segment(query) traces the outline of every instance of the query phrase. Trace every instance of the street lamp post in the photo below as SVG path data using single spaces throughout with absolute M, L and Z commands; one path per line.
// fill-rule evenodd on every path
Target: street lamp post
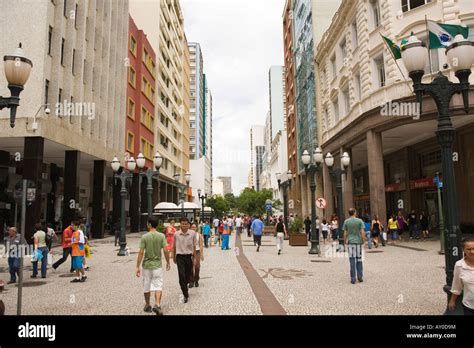
M 429 55 L 425 44 L 412 35 L 409 39 L 407 44 L 402 47 L 402 59 L 414 84 L 414 91 L 421 110 L 422 98 L 425 94 L 430 95 L 435 101 L 438 111 L 438 123 L 436 133 L 441 150 L 441 155 L 443 175 L 445 238 L 446 285 L 442 288 L 447 294 L 448 302 L 451 295 L 450 290 L 452 285 L 454 265 L 462 257 L 461 240 L 461 232 L 459 226 L 459 217 L 453 158 L 453 145 L 455 138 L 455 130 L 451 122 L 449 104 L 454 94 L 462 93 L 464 112 L 469 113 L 469 76 L 471 72 L 471 67 L 474 62 L 474 43 L 464 39 L 462 35 L 456 35 L 451 45 L 445 49 L 448 61 L 460 83 L 453 83 L 444 75 L 440 71 L 431 83 L 422 83 L 422 78 L 424 74 L 424 67 Z
M 19 96 L 23 90 L 28 79 L 33 66 L 32 61 L 25 57 L 21 42 L 19 46 L 12 55 L 8 55 L 4 56 L 4 69 L 8 85 L 11 95 L 10 97 L 0 97 L 0 110 L 4 108 L 10 108 L 10 124 L 11 128 L 15 127 L 16 112 L 20 102 Z
M 128 160 L 127 165 L 129 172 L 122 171 L 119 175 L 118 173 L 121 167 L 120 162 L 115 156 L 111 163 L 114 174 L 114 178 L 121 180 L 121 192 L 120 190 L 121 198 L 121 216 L 120 243 L 119 241 L 120 249 L 117 256 L 126 256 L 126 239 L 125 216 L 125 201 L 127 193 L 126 185 L 128 180 L 133 180 L 133 172 L 135 169 L 137 164 L 133 157 Z
M 175 172 L 174 177 L 180 192 L 181 206 L 181 214 L 184 219 L 185 215 L 184 209 L 185 197 L 185 190 L 188 191 L 191 178 L 191 174 L 188 172 L 184 175 L 185 179 L 186 185 L 183 184 L 179 182 L 180 178 L 180 174 Z
M 311 163 L 311 156 L 307 150 L 304 151 L 301 158 L 304 165 L 306 174 L 310 176 L 311 204 L 311 231 L 312 229 L 311 238 L 311 248 L 308 254 L 316 254 L 320 255 L 320 249 L 319 236 L 316 231 L 316 199 L 315 195 L 316 191 L 316 184 L 315 177 L 316 173 L 320 173 L 321 169 L 321 164 L 323 161 L 323 154 L 321 149 L 317 148 L 314 152 L 312 157 L 314 163 Z
M 155 170 L 149 169 L 145 171 L 142 169 L 145 167 L 146 161 L 144 156 L 141 152 L 138 156 L 136 161 L 139 169 L 139 173 L 140 177 L 145 177 L 147 181 L 147 212 L 148 218 L 152 216 L 153 212 L 152 202 L 153 186 L 153 178 L 156 178 L 159 183 L 159 178 L 160 170 L 162 163 L 162 158 L 158 152 L 156 152 L 153 162 Z M 140 207 L 140 218 L 141 216 L 141 199 L 139 199 Z M 141 192 L 141 183 L 140 186 L 139 192 Z M 140 220 L 141 223 L 141 217 Z
M 290 170 L 286 173 L 286 178 L 284 174 L 277 173 L 276 175 L 278 183 L 278 185 L 280 192 L 283 188 L 283 207 L 284 223 L 287 230 L 288 230 L 289 226 L 288 225 L 288 191 L 291 187 L 292 183 L 291 183 L 293 176 L 292 172 Z
M 335 179 L 337 200 L 337 214 L 339 222 L 339 249 L 342 245 L 344 251 L 344 230 L 343 232 L 342 227 L 344 220 L 343 202 L 342 191 L 342 175 L 348 174 L 346 169 L 350 163 L 350 157 L 347 152 L 344 152 L 341 158 L 341 167 L 333 169 L 334 161 L 333 157 L 330 152 L 326 155 L 325 162 L 326 165 L 329 169 L 330 175 Z
M 201 195 L 201 189 L 199 189 L 197 190 L 198 194 L 198 198 L 201 202 L 202 209 L 201 210 L 201 223 L 203 222 L 204 218 L 204 213 L 205 201 L 205 199 L 206 201 L 208 196 L 206 192 L 204 195 Z

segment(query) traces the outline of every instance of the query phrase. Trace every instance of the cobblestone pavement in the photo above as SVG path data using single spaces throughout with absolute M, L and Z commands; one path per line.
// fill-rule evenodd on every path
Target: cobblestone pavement
M 60 266 L 55 273 L 49 267 L 47 279 L 30 279 L 31 271 L 31 263 L 26 263 L 25 281 L 26 285 L 23 289 L 23 314 L 40 315 L 116 315 L 150 315 L 143 312 L 144 303 L 141 279 L 135 277 L 135 268 L 140 235 L 128 235 L 127 240 L 131 255 L 123 257 L 117 256 L 118 247 L 114 247 L 113 238 L 90 242 L 94 254 L 87 260 L 91 270 L 87 272 L 88 280 L 83 283 L 69 283 L 73 279 L 69 272 L 69 260 Z M 205 249 L 204 260 L 201 264 L 201 279 L 199 288 L 190 289 L 190 298 L 187 304 L 179 303 L 181 292 L 178 281 L 177 267 L 171 262 L 171 270 L 164 273 L 164 287 L 162 303 L 164 315 L 177 315 L 217 314 L 226 315 L 257 315 L 262 313 L 235 256 L 235 250 L 222 251 L 217 247 Z M 17 289 L 16 285 L 8 285 L 0 295 L 6 306 L 6 314 L 16 314 Z M 6 258 L 0 258 L 0 278 L 6 282 L 9 278 Z M 61 249 L 53 248 L 54 258 L 58 260 Z
M 282 255 L 277 255 L 274 237 L 264 237 L 262 249 L 257 253 L 252 241 L 243 232 L 242 237 L 243 252 L 265 283 L 288 314 L 313 314 L 317 315 L 350 314 L 386 314 L 390 315 L 411 314 L 443 314 L 446 298 L 442 290 L 445 279 L 444 266 L 444 256 L 438 255 L 439 241 L 401 242 L 399 247 L 390 246 L 373 249 L 365 254 L 363 283 L 350 284 L 348 258 L 331 257 L 323 247 L 322 257 L 308 254 L 309 247 L 289 247 L 286 240 Z M 91 268 L 86 283 L 70 284 L 69 260 L 54 273 L 49 267 L 47 279 L 30 279 L 31 265 L 27 261 L 25 275 L 25 286 L 23 290 L 23 314 L 56 315 L 96 314 L 109 315 L 149 315 L 142 312 L 144 304 L 141 279 L 136 278 L 134 273 L 140 235 L 129 235 L 127 241 L 131 252 L 129 256 L 119 257 L 112 238 L 91 242 L 93 254 L 88 263 Z M 226 315 L 258 315 L 262 313 L 251 287 L 236 258 L 235 235 L 231 243 L 232 251 L 222 251 L 217 246 L 205 250 L 205 259 L 201 266 L 201 279 L 199 288 L 190 289 L 190 301 L 186 304 L 179 303 L 180 291 L 176 266 L 172 262 L 171 271 L 164 273 L 163 311 L 167 315 L 221 314 Z M 17 286 L 7 284 L 0 296 L 6 306 L 6 314 L 16 314 Z M 0 280 L 9 281 L 7 258 L 0 258 Z M 56 248 L 52 250 L 56 261 L 59 256 L 60 249 Z
M 349 263 L 348 258 L 332 257 L 332 252 L 326 253 L 325 245 L 321 247 L 322 256 L 307 254 L 310 247 L 290 247 L 285 240 L 283 253 L 278 256 L 274 237 L 263 237 L 263 246 L 258 253 L 246 235 L 242 241 L 246 256 L 261 275 L 267 285 L 285 309 L 288 314 L 341 315 L 357 315 L 361 314 L 376 315 L 403 315 L 414 314 L 437 315 L 444 313 L 446 296 L 442 289 L 445 281 L 444 256 L 438 254 L 439 241 L 423 241 L 399 242 L 399 247 L 389 246 L 373 249 L 365 253 L 364 268 L 364 283 L 350 284 Z M 426 250 L 421 251 L 405 248 L 407 247 Z

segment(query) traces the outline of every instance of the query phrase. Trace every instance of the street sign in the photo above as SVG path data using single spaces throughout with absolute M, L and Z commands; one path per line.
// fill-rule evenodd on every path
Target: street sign
M 323 198 L 317 198 L 316 201 L 316 207 L 320 209 L 325 209 L 325 208 L 327 204 L 326 200 Z
M 265 204 L 265 208 L 267 212 L 268 211 L 272 210 L 272 206 L 273 204 L 272 200 L 268 200 L 270 199 L 266 200 Z

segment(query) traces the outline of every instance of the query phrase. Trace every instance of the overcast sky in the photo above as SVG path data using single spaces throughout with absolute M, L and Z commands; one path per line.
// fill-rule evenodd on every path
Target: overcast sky
M 234 194 L 238 195 L 247 184 L 248 173 L 250 168 L 250 145 L 249 134 L 251 125 L 264 125 L 266 114 L 269 109 L 268 72 L 271 65 L 283 65 L 283 39 L 282 16 L 285 0 L 180 0 L 184 14 L 185 28 L 188 41 L 200 43 L 204 61 L 204 69 L 213 98 L 213 176 L 231 176 Z

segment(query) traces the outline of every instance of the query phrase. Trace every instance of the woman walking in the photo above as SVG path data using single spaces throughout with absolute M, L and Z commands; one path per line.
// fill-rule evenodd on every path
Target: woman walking
M 379 240 L 383 227 L 379 219 L 378 215 L 375 215 L 371 225 L 371 231 L 375 248 L 378 248 L 379 244 Z M 385 241 L 382 235 L 382 246 L 385 246 Z
M 280 217 L 275 227 L 276 245 L 277 245 L 278 255 L 280 255 L 283 247 L 284 239 L 287 235 L 286 227 L 283 221 L 282 217 Z
M 324 217 L 322 222 L 321 227 L 323 238 L 324 244 L 326 244 L 326 240 L 328 236 L 329 228 L 329 224 L 328 224 L 326 219 Z
M 398 224 L 397 217 L 396 219 L 395 215 L 394 213 L 388 221 L 388 226 L 392 240 L 393 244 L 395 244 L 396 239 L 397 241 Z
M 170 225 L 166 228 L 165 233 L 167 244 L 168 244 L 166 248 L 167 251 L 170 252 L 171 257 L 173 257 L 173 250 L 174 236 L 176 232 L 175 224 L 175 220 L 173 219 L 170 220 Z
M 331 220 L 331 230 L 332 238 L 333 242 L 337 241 L 339 237 L 339 226 L 338 217 L 335 215 L 334 214 Z

